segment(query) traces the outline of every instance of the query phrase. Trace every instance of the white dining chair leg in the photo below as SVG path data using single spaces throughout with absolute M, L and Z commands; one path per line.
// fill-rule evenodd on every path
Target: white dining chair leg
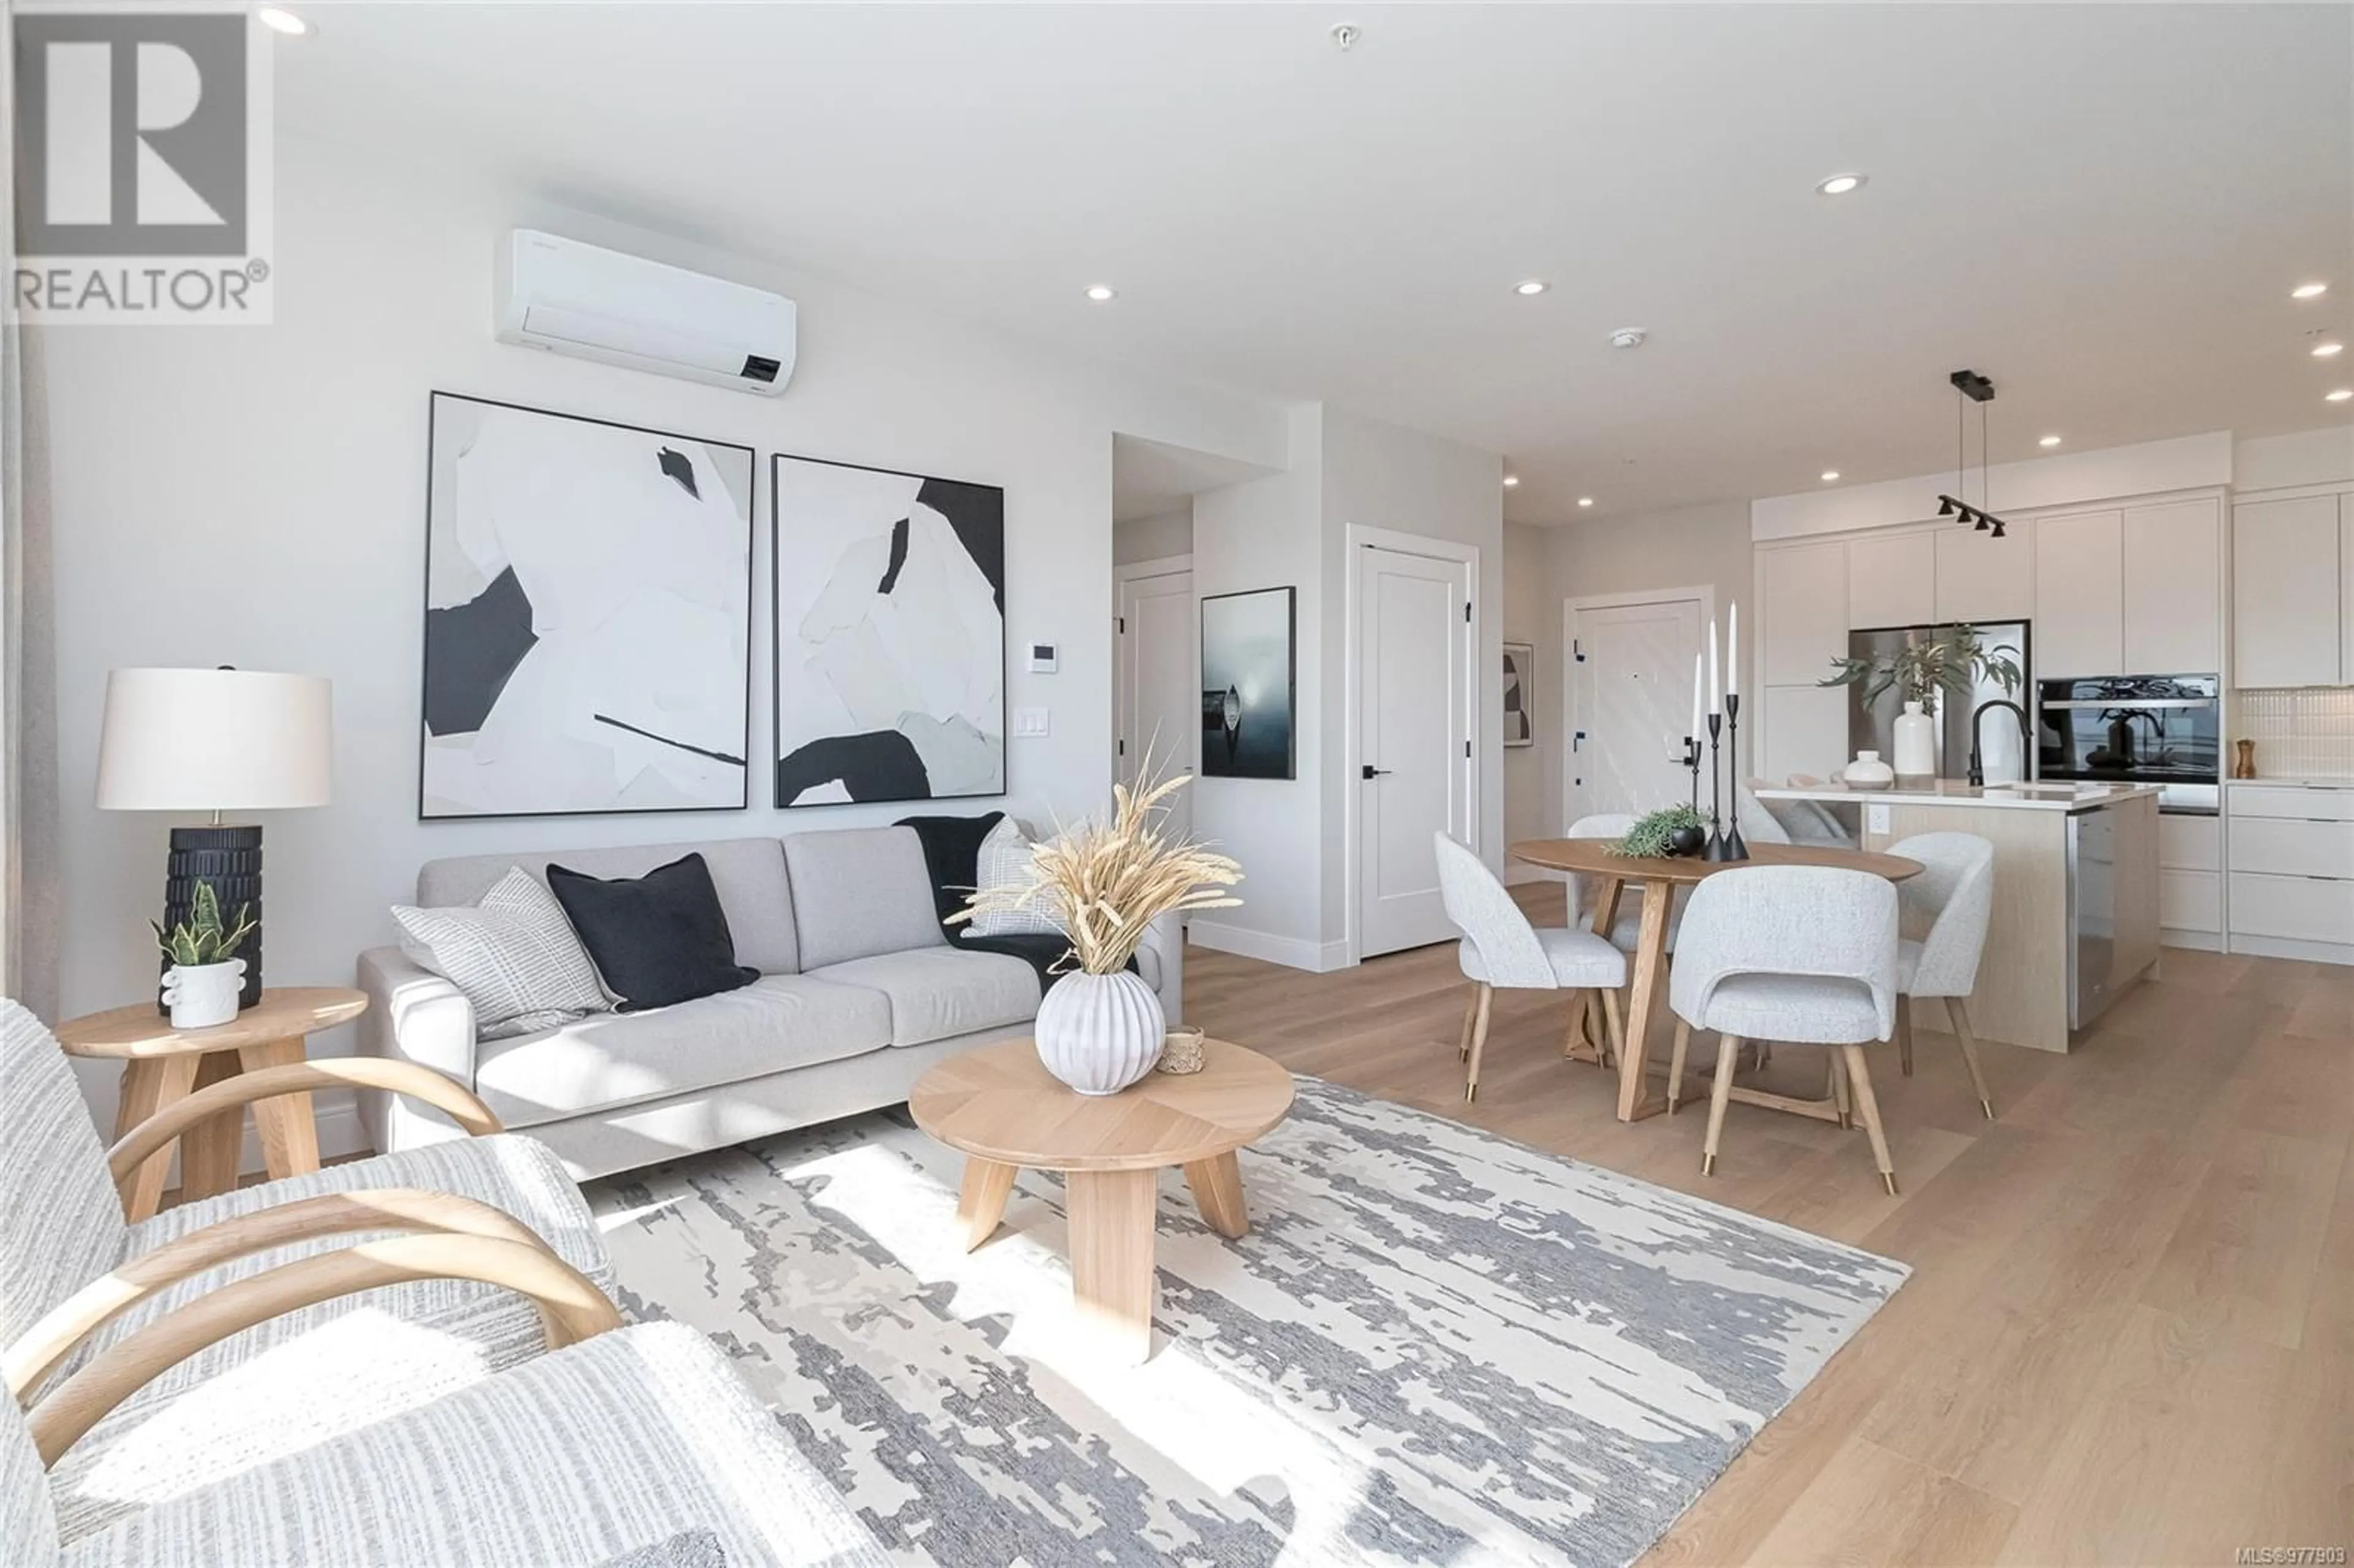
M 1990 1120 L 1995 1118 L 1995 1112 L 1981 1065 L 1978 1047 L 1962 998 L 1951 997 L 1944 1000 L 1968 1073 L 1979 1099 L 1984 1116 Z
M 1846 1063 L 1857 1110 L 1869 1135 L 1876 1164 L 1889 1195 L 1894 1196 L 1899 1192 L 1892 1159 L 1862 1046 L 1851 1044 L 1837 1047 Z
M 1702 1176 L 1712 1175 L 1720 1141 L 1723 1124 L 1730 1101 L 1740 1046 L 1740 1037 L 1724 1033 L 1720 1038 L 1717 1065 L 1712 1090 L 1710 1112 L 1704 1144 Z
M 1600 990 L 1601 1005 L 1606 1018 L 1607 1044 L 1604 1051 L 1605 1065 L 1614 1066 L 1626 1047 L 1624 1022 L 1617 991 L 1605 988 Z
M 1914 1075 L 1914 1051 L 1912 1000 L 1909 996 L 1900 996 L 1897 1000 L 1897 1037 L 1901 1074 L 1906 1076 Z
M 1671 1048 L 1667 1091 L 1667 1114 L 1673 1116 L 1678 1108 L 1685 1072 L 1691 1026 L 1680 1016 L 1676 1022 Z
M 1584 988 L 1573 988 L 1568 993 L 1567 1020 L 1562 1053 L 1565 1058 L 1575 1058 L 1579 1045 L 1585 1033 L 1586 1012 L 1586 993 Z M 1596 1054 L 1600 1054 L 1598 1046 Z
M 1458 1043 L 1458 1061 L 1468 1061 L 1470 1054 L 1473 1028 L 1479 1013 L 1481 993 L 1487 988 L 1475 982 L 1469 990 Z
M 1475 1099 L 1479 1075 L 1490 1024 L 1492 993 L 1492 987 L 1483 982 L 1479 985 L 1475 1008 L 1475 1018 L 1468 1055 L 1468 1070 L 1465 1099 L 1469 1102 Z

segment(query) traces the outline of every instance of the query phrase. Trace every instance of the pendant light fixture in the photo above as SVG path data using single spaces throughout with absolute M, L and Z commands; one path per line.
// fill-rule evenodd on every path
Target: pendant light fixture
M 1974 507 L 1959 495 L 1940 493 L 1938 517 L 1954 517 L 1995 538 L 2004 538 L 2008 530 L 2005 521 L 1987 509 L 1990 476 L 1986 406 L 1995 398 L 1995 388 L 1991 380 L 1972 370 L 1963 368 L 1949 375 L 1949 381 L 1956 392 L 1956 492 L 1967 491 L 1967 413 L 1970 402 L 1978 404 L 1980 415 L 1980 503 Z

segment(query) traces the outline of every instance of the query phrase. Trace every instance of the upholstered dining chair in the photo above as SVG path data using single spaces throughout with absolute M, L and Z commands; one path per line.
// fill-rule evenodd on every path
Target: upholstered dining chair
M 1534 927 L 1503 885 L 1475 853 L 1443 832 L 1434 835 L 1443 902 L 1449 919 L 1463 934 L 1457 951 L 1461 972 L 1474 986 L 1467 1009 L 1460 1054 L 1467 1064 L 1466 1100 L 1475 1099 L 1495 988 L 1569 991 L 1571 1006 L 1564 1054 L 1575 1049 L 1587 990 L 1602 989 L 1612 1049 L 1624 1049 L 1616 991 L 1627 983 L 1626 957 L 1606 939 L 1581 928 Z
M 1899 1004 L 1897 1033 L 1902 1073 L 1913 1075 L 1913 1001 L 1933 997 L 1943 1001 L 1985 1117 L 1993 1120 L 1995 1114 L 1967 1012 L 1967 1000 L 1974 989 L 1989 925 L 1994 875 L 1994 845 L 1973 834 L 1944 832 L 1914 835 L 1889 845 L 1886 853 L 1920 862 L 1925 872 L 1898 885 L 1903 935 L 1899 948 Z
M 1841 867 L 1753 866 L 1712 874 L 1694 887 L 1687 906 L 1679 959 L 1670 981 L 1670 1007 L 1677 1019 L 1670 1082 L 1680 1085 L 1691 1029 L 1716 1030 L 1720 1037 L 1702 1171 L 1712 1174 L 1743 1039 L 1829 1046 L 1838 1051 L 1887 1192 L 1897 1193 L 1896 1178 L 1862 1046 L 1889 1039 L 1894 1030 L 1898 991 L 1898 895 L 1893 884 L 1873 874 Z

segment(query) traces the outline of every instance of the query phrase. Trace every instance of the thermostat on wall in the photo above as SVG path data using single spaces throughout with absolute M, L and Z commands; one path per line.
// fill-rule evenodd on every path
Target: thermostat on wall
M 1029 669 L 1031 673 L 1055 673 L 1057 667 L 1057 646 L 1052 643 L 1035 642 L 1029 645 Z

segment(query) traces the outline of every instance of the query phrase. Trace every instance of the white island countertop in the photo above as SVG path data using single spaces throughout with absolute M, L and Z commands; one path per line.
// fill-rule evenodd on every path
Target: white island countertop
M 1852 788 L 1834 783 L 1815 786 L 1758 789 L 1753 792 L 1760 800 L 1800 800 L 1822 803 L 1889 804 L 2024 809 L 2073 813 L 2098 810 L 2139 798 L 2158 796 L 2158 786 L 2093 783 L 2000 783 L 1975 787 L 1956 779 L 1924 780 L 1873 788 Z

